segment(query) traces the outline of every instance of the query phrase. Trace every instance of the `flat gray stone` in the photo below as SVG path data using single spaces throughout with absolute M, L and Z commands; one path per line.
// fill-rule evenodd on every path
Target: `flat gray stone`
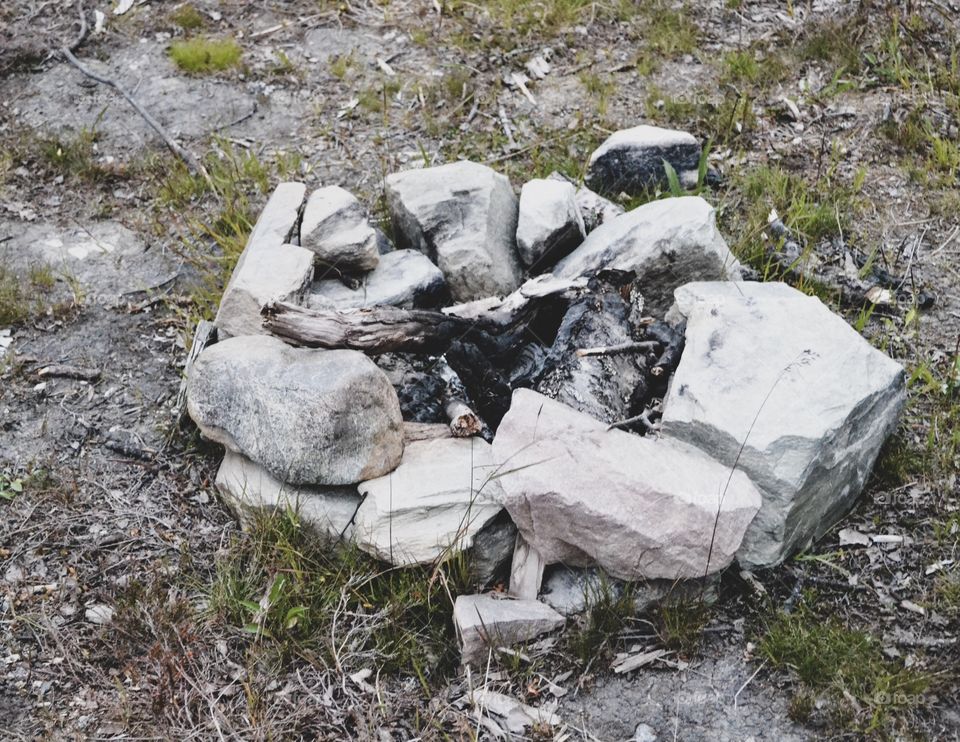
M 498 597 L 492 594 L 476 595 L 459 595 L 454 604 L 454 621 L 461 644 L 461 658 L 463 664 L 483 664 L 489 650 L 525 642 L 563 626 L 565 622 L 564 617 L 545 604 L 535 600 L 521 600 Z
M 354 486 L 313 487 L 284 484 L 263 467 L 240 454 L 226 449 L 224 458 L 218 470 L 216 485 L 224 501 L 242 523 L 249 523 L 258 515 L 289 509 L 297 513 L 302 522 L 308 524 L 318 534 L 332 541 L 337 539 L 346 532 L 348 538 L 352 518 L 361 501 Z
M 317 272 L 324 276 L 335 271 L 350 273 L 370 271 L 377 267 L 380 257 L 377 232 L 370 225 L 362 205 L 351 193 L 338 186 L 328 186 L 317 189 L 308 197 L 303 213 L 300 229 L 300 245 L 314 252 L 323 267 Z
M 518 210 L 518 202 L 508 179 L 483 165 L 463 161 L 431 168 L 408 170 L 388 175 L 385 181 L 385 193 L 400 247 L 411 247 L 421 251 L 437 264 L 446 279 L 453 300 L 461 302 L 510 293 L 520 285 L 522 275 L 515 244 Z
M 283 301 L 299 303 L 305 295 L 313 277 L 314 256 L 311 251 L 285 243 L 295 225 L 305 192 L 303 183 L 279 183 L 263 209 L 224 291 L 214 323 L 223 336 L 236 336 L 263 333 L 261 311 L 267 304 Z
M 904 368 L 871 345 L 819 300 L 781 283 L 716 283 L 694 283 L 676 290 L 677 311 L 686 318 L 686 346 L 664 404 L 663 435 L 697 446 L 725 464 L 749 475 L 763 495 L 763 505 L 747 532 L 737 560 L 748 566 L 772 566 L 820 537 L 849 509 L 859 495 L 885 439 L 895 427 L 906 397 Z
M 667 183 L 667 177 L 663 162 L 668 162 L 680 177 L 692 170 L 697 171 L 701 152 L 699 142 L 690 133 L 646 125 L 635 127 L 615 132 L 591 154 L 585 182 L 592 189 L 603 194 L 620 194 L 639 195 L 652 186 Z
M 550 178 L 529 180 L 522 188 L 519 203 L 519 214 L 516 238 L 519 254 L 524 264 L 536 272 L 541 272 L 555 261 L 568 254 L 581 243 L 586 233 L 582 217 L 576 202 L 576 189 L 571 183 Z
M 760 494 L 744 473 L 726 467 L 695 448 L 671 439 L 656 440 L 617 430 L 608 430 L 605 424 L 530 390 L 518 389 L 493 441 L 494 456 L 499 468 L 498 480 L 505 494 L 504 504 L 525 540 L 542 556 L 545 564 L 562 563 L 572 566 L 599 566 L 613 576 L 624 580 L 698 578 L 729 565 L 761 503 Z
M 664 313 L 673 302 L 673 289 L 690 281 L 707 280 L 740 279 L 740 267 L 717 228 L 715 209 L 701 197 L 677 197 L 650 202 L 603 224 L 592 232 L 576 250 L 557 264 L 553 271 L 555 276 L 568 279 L 592 275 L 604 269 L 632 271 L 637 275 L 636 283 L 644 296 L 646 311 L 655 315 Z
M 308 307 L 316 309 L 349 309 L 379 306 L 393 306 L 405 308 L 426 307 L 435 305 L 447 291 L 442 272 L 424 255 L 417 250 L 393 250 L 382 255 L 376 268 L 362 277 L 359 288 L 353 289 L 336 279 L 314 282 L 306 301 Z
M 385 374 L 364 354 L 349 350 L 314 350 L 290 347 L 275 337 L 250 334 L 222 341 L 204 350 L 196 360 L 187 384 L 188 412 L 203 433 L 208 438 L 259 463 L 282 482 L 299 485 L 338 485 L 354 483 L 385 474 L 398 466 L 403 450 L 402 418 L 396 394 Z
M 490 444 L 477 437 L 465 439 L 443 438 L 407 443 L 400 465 L 388 474 L 361 483 L 357 489 L 364 498 L 355 518 L 354 539 L 362 550 L 394 565 L 411 565 L 432 562 L 449 553 L 470 548 L 477 533 L 501 512 L 499 482 L 491 478 L 494 472 Z

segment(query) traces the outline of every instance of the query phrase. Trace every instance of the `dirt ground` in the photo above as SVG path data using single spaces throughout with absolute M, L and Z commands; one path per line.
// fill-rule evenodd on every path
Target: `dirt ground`
M 382 176 L 408 162 L 476 158 L 508 173 L 514 182 L 558 168 L 577 178 L 592 148 L 612 130 L 646 122 L 676 123 L 713 142 L 711 161 L 725 182 L 706 197 L 722 207 L 721 222 L 730 244 L 749 249 L 749 198 L 766 211 L 802 208 L 781 193 L 752 191 L 741 177 L 759 167 L 779 167 L 821 198 L 859 182 L 840 234 L 904 277 L 902 290 L 934 294 L 934 306 L 920 311 L 909 303 L 867 316 L 856 307 L 841 307 L 865 335 L 905 365 L 911 377 L 911 406 L 873 481 L 853 512 L 810 552 L 764 574 L 726 577 L 695 652 L 621 676 L 609 672 L 609 657 L 566 675 L 558 646 L 540 647 L 562 725 L 526 730 L 528 739 L 703 740 L 859 738 L 958 739 L 959 550 L 954 387 L 960 331 L 960 202 L 949 143 L 956 147 L 960 90 L 926 83 L 938 74 L 911 58 L 911 45 L 936 47 L 956 77 L 959 5 L 946 1 L 899 4 L 830 2 L 538 3 L 338 2 L 195 2 L 204 33 L 238 39 L 242 65 L 207 75 L 187 75 L 170 60 L 169 44 L 188 33 L 173 19 L 184 4 L 141 0 L 121 16 L 90 0 L 85 10 L 105 13 L 105 23 L 75 53 L 90 69 L 118 80 L 195 157 L 254 156 L 263 163 L 290 161 L 284 176 L 349 188 L 381 216 Z M 175 425 L 175 404 L 203 275 L 197 252 L 220 249 L 194 220 L 216 218 L 200 196 L 181 209 L 163 194 L 179 167 L 158 137 L 115 91 L 84 76 L 55 51 L 78 34 L 73 1 L 14 0 L 0 9 L 0 267 L 27 288 L 18 299 L 29 311 L 0 326 L 0 569 L 0 737 L 7 739 L 470 739 L 494 735 L 474 718 L 466 695 L 482 678 L 454 671 L 422 682 L 406 674 L 360 677 L 305 661 L 270 667 L 248 651 L 252 640 L 241 627 L 203 612 L 209 585 L 240 531 L 212 487 L 219 452 Z M 849 685 L 846 717 L 809 695 L 793 671 L 758 652 L 759 603 L 794 610 L 799 600 L 873 638 L 886 659 L 932 679 L 905 701 L 864 699 Z M 894 29 L 893 37 L 854 34 L 823 54 L 805 41 L 859 11 L 862 28 Z M 482 680 L 535 705 L 550 697 L 503 669 Z M 521 89 L 504 81 L 536 54 L 550 57 L 551 72 Z M 947 142 L 945 152 L 912 144 L 906 126 L 913 110 L 925 111 L 921 134 Z M 42 376 L 52 363 L 97 370 L 95 380 Z M 853 545 L 840 539 L 840 528 L 892 537 Z M 834 58 L 851 50 L 863 68 L 839 73 Z M 272 165 L 243 182 L 276 182 L 280 169 Z M 249 207 L 255 214 L 267 189 L 250 187 Z M 725 107 L 732 97 L 752 114 Z

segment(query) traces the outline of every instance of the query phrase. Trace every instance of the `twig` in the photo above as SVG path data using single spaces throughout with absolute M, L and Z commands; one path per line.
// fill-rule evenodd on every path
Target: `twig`
M 38 375 L 42 378 L 67 378 L 91 382 L 95 382 L 100 378 L 101 374 L 100 370 L 67 365 L 49 365 L 39 370 Z
M 206 170 L 197 159 L 170 137 L 159 122 L 147 111 L 140 104 L 129 92 L 113 79 L 94 72 L 82 64 L 73 53 L 82 45 L 86 38 L 88 30 L 83 4 L 83 0 L 77 0 L 77 4 L 81 27 L 81 31 L 76 40 L 69 46 L 63 46 L 60 50 L 61 55 L 84 75 L 97 82 L 112 88 L 124 98 L 141 116 L 153 130 L 157 133 L 172 152 L 183 160 L 192 173 L 201 173 L 212 189 L 216 192 L 213 182 Z
M 649 418 L 649 410 L 645 411 L 635 416 L 617 421 L 611 424 L 607 427 L 607 431 L 617 428 L 625 427 L 638 422 L 642 423 L 649 432 L 655 432 L 660 430 L 660 426 L 652 422 Z
M 754 672 L 739 688 L 734 695 L 734 709 L 737 710 L 738 698 L 740 694 L 753 680 L 757 676 L 767 663 L 767 659 L 765 659 Z
M 629 342 L 608 346 L 600 346 L 592 348 L 583 348 L 576 350 L 576 357 L 582 357 L 608 355 L 627 352 L 633 352 L 654 350 L 661 344 L 657 341 L 640 341 L 638 342 Z

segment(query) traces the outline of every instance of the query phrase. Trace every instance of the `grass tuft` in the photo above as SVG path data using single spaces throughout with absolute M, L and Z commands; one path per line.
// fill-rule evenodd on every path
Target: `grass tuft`
M 455 556 L 435 567 L 393 568 L 376 561 L 349 545 L 333 546 L 305 527 L 292 509 L 255 516 L 248 533 L 236 539 L 218 562 L 216 577 L 209 592 L 210 618 L 240 627 L 252 643 L 280 664 L 299 658 L 342 670 L 359 669 L 374 658 L 380 670 L 418 679 L 422 685 L 454 667 L 458 656 L 451 615 L 455 596 L 470 589 L 469 571 L 464 556 Z
M 791 713 L 803 718 L 809 716 L 815 704 L 814 696 L 823 697 L 835 722 L 866 734 L 875 734 L 885 730 L 893 710 L 902 711 L 927 704 L 926 693 L 931 685 L 931 677 L 886 659 L 879 641 L 865 632 L 848 629 L 837 618 L 817 616 L 803 604 L 795 613 L 778 613 L 767 622 L 759 644 L 759 651 L 774 667 L 788 669 L 797 677 L 801 686 L 791 706 Z
M 190 39 L 174 41 L 170 46 L 169 53 L 172 60 L 179 68 L 190 74 L 208 74 L 214 72 L 227 70 L 237 66 L 240 60 L 242 51 L 240 46 L 234 38 L 225 38 L 219 39 L 198 37 Z
M 19 324 L 45 311 L 48 297 L 54 286 L 55 278 L 49 266 L 39 265 L 31 267 L 24 276 L 0 263 L 0 327 Z
M 185 3 L 171 13 L 170 20 L 184 31 L 193 31 L 203 27 L 206 24 L 203 16 L 191 3 Z

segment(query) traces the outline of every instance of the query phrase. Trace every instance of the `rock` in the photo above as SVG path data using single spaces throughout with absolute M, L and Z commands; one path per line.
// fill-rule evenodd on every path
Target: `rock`
M 884 440 L 894 428 L 905 400 L 903 367 L 872 347 L 840 317 L 816 300 L 782 283 L 692 283 L 677 290 L 677 311 L 687 319 L 685 348 L 664 405 L 663 435 L 694 445 L 750 476 L 763 495 L 763 505 L 747 532 L 737 558 L 743 565 L 771 566 L 820 537 L 849 509 L 861 491 Z
M 523 599 L 535 600 L 539 592 L 546 564 L 541 554 L 534 548 L 518 533 L 516 540 L 510 572 L 509 594 L 513 597 Z
M 689 133 L 645 125 L 614 132 L 591 156 L 586 177 L 586 185 L 599 193 L 616 195 L 622 192 L 632 195 L 639 195 L 652 186 L 668 182 L 663 162 L 667 161 L 681 178 L 685 172 L 698 170 L 701 148 L 696 138 Z
M 535 179 L 526 183 L 521 190 L 516 238 L 520 258 L 526 266 L 540 272 L 558 259 L 568 254 L 581 243 L 586 233 L 583 220 L 575 200 L 576 190 L 572 184 L 554 179 Z
M 606 268 L 635 273 L 637 285 L 644 297 L 647 312 L 656 315 L 665 312 L 672 303 L 674 289 L 690 281 L 705 280 L 740 279 L 739 265 L 716 227 L 715 209 L 700 197 L 677 197 L 650 202 L 601 225 L 572 253 L 557 264 L 553 272 L 556 277 L 569 279 L 592 275 Z
M 575 199 L 583 219 L 586 233 L 590 233 L 599 226 L 625 213 L 625 208 L 605 198 L 585 187 L 581 187 L 577 191 Z
M 523 389 L 515 390 L 511 408 L 500 424 L 493 445 L 506 507 L 524 539 L 541 554 L 546 564 L 561 562 L 570 566 L 600 566 L 609 574 L 623 580 L 696 578 L 721 569 L 731 562 L 747 528 L 760 506 L 760 495 L 746 475 L 723 466 L 700 451 L 675 440 L 654 440 L 618 430 L 608 430 L 605 424 L 535 392 Z
M 307 306 L 316 309 L 336 309 L 340 310 L 378 306 L 393 306 L 405 308 L 417 308 L 434 306 L 440 301 L 446 289 L 442 273 L 426 256 L 416 250 L 396 250 L 382 255 L 376 268 L 362 277 L 359 288 L 352 289 L 337 279 L 322 280 L 313 285 L 307 299 Z
M 114 609 L 106 604 L 95 604 L 85 609 L 85 617 L 88 622 L 98 625 L 107 625 L 112 623 L 114 615 Z
M 469 551 L 468 560 L 471 580 L 474 584 L 485 587 L 507 572 L 513 555 L 517 532 L 516 526 L 505 511 L 501 510 L 497 516 L 491 520 L 474 536 L 473 545 Z
M 491 447 L 481 439 L 438 438 L 409 443 L 397 468 L 388 475 L 362 482 L 357 489 L 365 497 L 355 518 L 354 539 L 361 549 L 395 565 L 411 565 L 431 562 L 453 550 L 467 550 L 478 531 L 501 511 L 499 481 L 490 478 L 493 473 Z
M 188 384 L 188 412 L 205 436 L 265 466 L 278 480 L 292 484 L 336 485 L 353 483 L 385 474 L 398 465 L 403 449 L 401 416 L 397 396 L 385 374 L 363 353 L 347 350 L 311 350 L 291 347 L 270 336 L 241 336 L 222 341 L 204 350 L 195 362 Z
M 266 514 L 288 508 L 297 513 L 302 522 L 313 528 L 316 533 L 330 540 L 336 540 L 343 534 L 349 537 L 349 527 L 360 501 L 355 486 L 308 487 L 301 485 L 285 485 L 261 466 L 239 454 L 227 449 L 216 478 L 216 485 L 225 502 L 241 522 L 247 524 L 259 514 Z
M 214 323 L 223 337 L 256 334 L 262 333 L 261 311 L 266 304 L 282 301 L 301 303 L 313 277 L 314 256 L 309 250 L 286 243 L 296 223 L 305 192 L 303 183 L 279 183 L 263 209 L 224 291 Z
M 431 168 L 404 171 L 388 175 L 385 181 L 385 191 L 395 231 L 401 247 L 412 247 L 424 253 L 437 264 L 445 277 L 453 300 L 460 302 L 509 293 L 520 285 L 521 271 L 516 252 L 515 238 L 517 225 L 518 202 L 508 179 L 483 165 L 463 161 Z
M 550 607 L 536 600 L 519 600 L 497 597 L 493 594 L 476 595 L 458 595 L 454 607 L 454 621 L 461 644 L 461 658 L 464 665 L 473 663 L 482 664 L 486 659 L 488 650 L 528 641 L 540 635 L 554 630 L 564 625 L 565 619 Z
M 478 713 L 483 712 L 491 713 L 502 719 L 507 732 L 511 733 L 511 740 L 514 734 L 524 736 L 524 731 L 529 727 L 535 727 L 539 730 L 562 725 L 562 720 L 553 710 L 556 706 L 556 702 L 548 702 L 540 707 L 534 707 L 523 703 L 511 696 L 484 688 L 478 688 L 471 693 L 470 697 Z M 499 731 L 494 737 L 499 738 L 505 735 L 499 724 L 493 728 Z
M 580 613 L 604 600 L 618 600 L 627 592 L 632 599 L 635 612 L 642 613 L 649 611 L 666 598 L 685 600 L 702 598 L 710 603 L 716 599 L 716 587 L 720 578 L 715 575 L 707 578 L 706 582 L 702 579 L 678 582 L 673 580 L 648 580 L 641 582 L 627 582 L 605 575 L 595 568 L 575 568 L 557 565 L 550 569 L 544 580 L 540 599 L 565 616 L 569 617 Z
M 567 617 L 581 613 L 591 606 L 604 599 L 616 600 L 620 599 L 628 582 L 606 576 L 595 568 L 575 568 L 558 565 L 550 571 L 544 581 L 541 596 L 542 600 L 563 615 Z M 666 582 L 669 586 L 669 581 L 656 581 L 660 583 Z
M 325 267 L 322 275 L 328 275 L 334 270 L 347 273 L 368 271 L 377 267 L 380 256 L 377 233 L 370 225 L 362 206 L 352 194 L 337 185 L 316 189 L 308 198 L 303 214 L 300 230 L 300 241 L 302 246 L 314 252 Z
M 589 233 L 604 222 L 609 221 L 625 212 L 623 207 L 599 195 L 585 186 L 576 189 L 575 200 L 584 224 L 585 233 Z M 576 187 L 577 182 L 554 170 L 547 176 L 548 180 L 558 181 Z

